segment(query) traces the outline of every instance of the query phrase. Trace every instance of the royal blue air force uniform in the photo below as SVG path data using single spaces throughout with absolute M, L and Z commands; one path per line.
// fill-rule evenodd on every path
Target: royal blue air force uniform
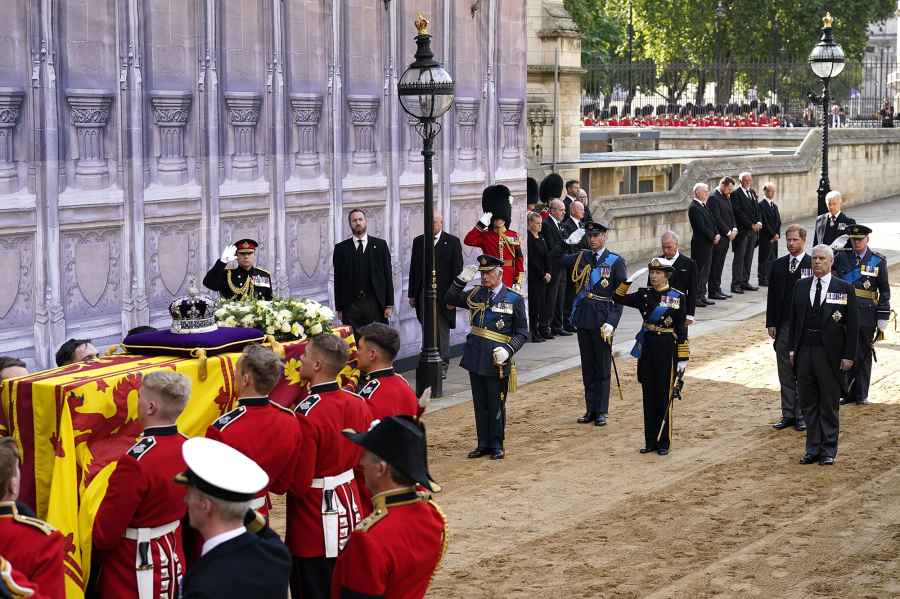
M 853 250 L 837 252 L 834 269 L 839 278 L 853 285 L 855 291 L 859 322 L 859 340 L 853 368 L 847 373 L 850 384 L 848 401 L 860 403 L 867 401 L 872 369 L 873 351 L 873 341 L 878 320 L 888 320 L 890 315 L 890 287 L 888 277 L 888 265 L 885 257 L 867 248 L 865 254 L 861 257 Z
M 613 302 L 612 296 L 615 289 L 627 279 L 626 259 L 605 248 L 597 252 L 587 249 L 563 258 L 564 263 L 572 266 L 572 277 L 577 293 L 573 303 L 571 321 L 577 332 L 581 361 L 586 409 L 585 421 L 602 416 L 608 416 L 612 354 L 611 344 L 601 338 L 601 328 L 605 323 L 617 328 L 623 307 Z
M 493 451 L 503 449 L 506 416 L 505 401 L 512 369 L 513 356 L 527 341 L 529 331 L 524 298 L 504 285 L 495 294 L 493 290 L 480 286 L 465 290 L 465 284 L 458 277 L 451 285 L 444 298 L 446 304 L 469 310 L 470 332 L 467 337 L 460 365 L 469 372 L 474 406 L 478 449 Z M 493 363 L 493 349 L 503 346 L 511 355 L 501 369 Z

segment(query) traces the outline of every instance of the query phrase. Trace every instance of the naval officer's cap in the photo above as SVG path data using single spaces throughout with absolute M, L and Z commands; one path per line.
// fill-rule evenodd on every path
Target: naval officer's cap
M 182 447 L 182 455 L 187 466 L 187 470 L 175 476 L 175 482 L 195 487 L 210 496 L 230 502 L 242 502 L 251 500 L 268 485 L 269 478 L 265 471 L 254 461 L 234 448 L 215 440 L 202 437 L 197 437 L 186 440 Z

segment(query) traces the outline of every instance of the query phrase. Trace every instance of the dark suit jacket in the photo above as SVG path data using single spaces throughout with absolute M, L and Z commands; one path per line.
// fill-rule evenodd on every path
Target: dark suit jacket
M 793 297 L 793 290 L 796 283 L 801 277 L 804 270 L 808 271 L 811 267 L 811 257 L 805 253 L 800 256 L 799 264 L 793 274 L 789 272 L 790 261 L 792 256 L 787 254 L 773 261 L 769 275 L 769 284 L 767 296 L 766 327 L 773 327 L 778 328 L 791 316 L 791 304 Z
M 568 218 L 570 214 L 570 206 L 574 200 L 570 196 L 566 196 L 562 199 L 565 205 L 565 218 Z M 585 204 L 585 215 L 581 222 L 592 222 L 592 216 L 589 207 Z
M 761 239 L 772 241 L 775 235 L 780 235 L 782 222 L 777 204 L 768 202 L 766 199 L 761 199 L 758 203 L 763 228 L 759 231 Z
M 737 186 L 731 196 L 734 215 L 739 230 L 750 231 L 752 226 L 761 220 L 759 212 L 758 199 L 756 192 L 752 188 L 748 190 L 749 195 L 739 186 Z
M 216 547 L 202 557 L 188 569 L 182 584 L 182 599 L 245 599 L 250 597 L 262 599 L 283 599 L 287 596 L 291 563 L 291 554 L 275 533 L 268 530 L 258 535 L 247 532 Z
M 718 231 L 720 235 L 724 238 L 732 229 L 737 227 L 735 216 L 731 200 L 726 197 L 717 189 L 709 195 L 707 206 L 715 217 Z
M 709 208 L 702 205 L 697 200 L 692 200 L 688 212 L 689 219 L 693 232 L 691 242 L 691 254 L 695 260 L 703 262 L 711 255 L 715 237 L 719 232 L 715 216 Z
M 529 282 L 533 281 L 538 282 L 544 282 L 544 275 L 549 272 L 552 276 L 552 268 L 550 252 L 544 237 L 540 236 L 535 238 L 530 231 L 526 233 L 528 254 L 527 269 Z
M 551 274 L 556 275 L 565 268 L 559 259 L 569 251 L 565 240 L 567 236 L 560 228 L 565 222 L 565 218 L 559 228 L 549 215 L 543 221 L 542 227 L 540 235 L 545 239 L 549 251 L 553 257 L 551 261 L 552 267 Z
M 369 258 L 369 275 L 378 302 L 381 308 L 394 305 L 394 289 L 393 285 L 390 250 L 385 240 L 369 235 L 365 251 Z M 352 289 L 353 284 L 352 277 L 348 274 L 353 272 L 353 261 L 355 250 L 354 237 L 342 241 L 335 245 L 333 256 L 335 307 L 337 311 L 345 311 L 352 304 L 358 290 Z
M 442 300 L 453 280 L 463 269 L 463 257 L 460 239 L 444 231 L 434 249 L 435 255 L 435 268 L 437 277 L 437 291 L 438 313 L 444 316 L 451 328 L 455 328 L 456 318 L 456 310 L 447 308 Z M 415 310 L 421 319 L 422 313 L 424 265 L 423 235 L 419 235 L 413 240 L 409 274 L 409 282 L 408 297 L 416 300 Z
M 695 261 L 681 252 L 678 256 L 674 263 L 674 270 L 669 279 L 669 286 L 682 292 L 686 297 L 686 314 L 690 316 L 695 316 L 697 281 L 697 267 Z
M 841 359 L 855 360 L 859 334 L 858 310 L 853 286 L 833 275 L 826 293 L 838 293 L 846 296 L 846 304 L 830 303 L 823 297 L 823 327 L 822 332 L 823 342 L 829 365 L 844 388 L 842 390 L 846 394 L 846 378 L 840 369 Z M 798 352 L 802 340 L 804 321 L 811 307 L 809 295 L 815 277 L 808 277 L 798 281 L 794 287 L 791 310 L 790 345 L 791 351 Z M 835 317 L 836 312 L 841 317 Z
M 827 227 L 829 220 L 829 213 L 818 215 L 815 222 L 813 246 L 820 244 L 826 244 L 830 245 L 836 238 L 844 234 L 847 226 L 857 223 L 854 219 L 849 217 L 842 211 L 838 215 L 836 228 Z M 851 247 L 849 240 L 848 241 L 846 247 Z

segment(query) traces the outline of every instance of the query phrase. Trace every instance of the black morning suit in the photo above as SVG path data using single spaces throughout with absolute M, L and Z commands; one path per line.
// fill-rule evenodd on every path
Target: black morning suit
M 719 232 L 716 217 L 707 206 L 694 199 L 689 207 L 688 214 L 692 230 L 691 249 L 691 255 L 697 266 L 697 280 L 694 303 L 697 297 L 702 298 L 707 298 L 707 286 L 709 281 L 713 256 L 715 251 L 714 238 Z M 727 239 L 723 236 L 718 245 L 722 245 L 722 239 L 727 243 Z
M 856 291 L 859 314 L 859 339 L 856 360 L 848 375 L 851 382 L 848 400 L 859 402 L 867 400 L 871 376 L 873 356 L 873 343 L 878 320 L 888 320 L 890 316 L 890 289 L 887 260 L 884 256 L 868 248 L 861 259 L 854 250 L 838 252 L 834 269 L 837 276 L 851 283 Z
M 776 335 L 774 345 L 781 391 L 781 403 L 782 417 L 786 419 L 795 419 L 802 418 L 798 397 L 796 373 L 789 361 L 791 308 L 794 286 L 804 276 L 811 277 L 811 257 L 803 252 L 796 258 L 795 267 L 791 272 L 792 255 L 788 254 L 777 259 L 772 263 L 769 273 L 769 284 L 767 297 L 766 328 L 776 328 Z
M 548 328 L 557 331 L 562 328 L 562 315 L 559 306 L 560 298 L 564 297 L 567 274 L 567 270 L 561 261 L 561 256 L 569 252 L 569 246 L 564 242 L 568 235 L 563 233 L 562 224 L 558 225 L 550 215 L 543 220 L 541 235 L 545 240 L 549 251 L 556 258 L 551 260 L 551 280 L 548 287 L 546 300 L 551 319 L 540 324 L 546 333 Z
M 782 222 L 777 204 L 762 198 L 758 203 L 761 220 L 763 226 L 759 233 L 758 268 L 758 278 L 760 283 L 768 284 L 770 267 L 778 255 L 778 241 L 773 239 L 777 234 L 780 238 Z
M 258 535 L 246 532 L 213 548 L 189 568 L 182 582 L 182 599 L 245 599 L 250 597 L 262 599 L 283 599 L 287 598 L 291 560 L 289 551 L 273 531 L 268 529 Z
M 732 245 L 734 253 L 732 267 L 732 288 L 738 285 L 749 285 L 749 279 L 752 266 L 752 260 L 758 236 L 751 227 L 761 220 L 759 212 L 758 199 L 755 191 L 751 189 L 745 190 L 739 186 L 732 192 L 732 206 L 738 229 L 737 235 Z
M 730 240 L 726 237 L 736 225 L 735 217 L 731 201 L 722 194 L 717 188 L 709 197 L 707 205 L 715 217 L 717 229 L 721 237 L 719 242 L 714 248 L 708 286 L 710 294 L 721 293 L 721 279 L 728 250 L 730 245 Z
M 807 424 L 806 439 L 806 455 L 832 458 L 836 457 L 839 428 L 839 399 L 847 390 L 846 373 L 839 368 L 842 359 L 852 360 L 856 358 L 859 331 L 858 311 L 853 286 L 833 275 L 827 289 L 822 288 L 820 307 L 816 311 L 810 303 L 810 291 L 817 281 L 815 277 L 802 279 L 795 285 L 793 294 L 790 345 L 794 352 L 800 403 Z
M 855 220 L 849 217 L 842 211 L 838 215 L 836 219 L 831 217 L 829 213 L 818 215 L 815 222 L 814 231 L 814 237 L 813 246 L 821 244 L 830 245 L 838 237 L 845 234 L 847 226 L 857 223 Z M 848 241 L 846 247 L 851 248 L 849 240 Z
M 542 329 L 549 326 L 552 315 L 551 307 L 547 300 L 549 293 L 550 283 L 545 281 L 545 274 L 554 272 L 553 259 L 545 238 L 539 235 L 535 237 L 530 231 L 526 233 L 528 258 L 527 262 L 529 319 L 532 337 L 538 337 Z
M 572 202 L 578 198 L 573 199 L 571 196 L 566 195 L 563 200 L 565 207 L 565 214 L 564 219 L 568 219 L 571 213 L 570 209 Z M 591 213 L 589 207 L 583 201 L 584 209 L 584 218 L 582 219 L 582 223 L 593 222 Z
M 353 236 L 335 245 L 333 256 L 335 308 L 341 315 L 343 323 L 351 325 L 355 331 L 366 324 L 373 322 L 387 323 L 384 313 L 385 307 L 394 305 L 394 289 L 393 285 L 390 250 L 386 241 L 370 235 L 364 251 L 359 251 L 357 241 Z
M 442 231 L 439 239 L 434 248 L 437 293 L 436 297 L 438 320 L 437 318 L 438 338 L 442 359 L 446 362 L 449 356 L 449 330 L 455 328 L 456 320 L 456 309 L 447 307 L 442 300 L 453 280 L 463 269 L 463 255 L 459 238 Z M 425 276 L 424 267 L 423 234 L 413 239 L 409 272 L 408 298 L 415 299 L 415 309 L 419 321 L 423 322 L 424 289 L 423 282 Z M 430 274 L 425 280 L 430 280 Z
M 670 274 L 669 281 L 669 286 L 680 291 L 685 295 L 686 301 L 686 316 L 695 316 L 697 289 L 697 282 L 698 272 L 697 265 L 691 257 L 679 252 L 678 256 L 673 264 L 674 271 Z

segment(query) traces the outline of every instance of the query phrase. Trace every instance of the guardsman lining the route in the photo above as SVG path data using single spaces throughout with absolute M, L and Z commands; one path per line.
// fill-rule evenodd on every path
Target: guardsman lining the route
M 835 270 L 838 277 L 853 285 L 856 297 L 859 317 L 859 337 L 856 360 L 848 375 L 849 387 L 849 396 L 841 400 L 841 404 L 857 403 L 869 404 L 868 394 L 871 377 L 874 350 L 873 345 L 877 335 L 882 334 L 888 324 L 890 316 L 890 289 L 887 260 L 883 255 L 873 251 L 868 247 L 870 228 L 860 224 L 851 224 L 846 229 L 853 250 L 837 252 Z
M 337 560 L 332 583 L 331 599 L 363 598 L 378 599 L 422 599 L 447 548 L 447 524 L 443 513 L 431 500 L 431 493 L 439 491 L 438 485 L 431 480 L 427 467 L 425 430 L 421 424 L 406 416 L 391 416 L 382 420 L 368 432 L 345 431 L 343 435 L 365 450 L 360 463 L 368 488 L 374 495 L 375 511 L 359 524 L 351 535 L 346 549 Z
M 624 258 L 604 247 L 607 237 L 608 225 L 600 222 L 590 222 L 585 225 L 589 248 L 563 257 L 564 264 L 572 266 L 572 279 L 577 294 L 573 302 L 572 323 L 577 331 L 583 378 L 586 412 L 577 422 L 602 426 L 606 424 L 608 415 L 612 353 L 611 348 L 613 335 L 622 313 L 622 307 L 612 300 L 613 291 L 628 277 Z
M 464 239 L 465 245 L 480 248 L 485 255 L 500 258 L 503 270 L 503 284 L 519 293 L 524 280 L 525 266 L 520 237 L 516 232 L 509 229 L 511 222 L 511 195 L 509 189 L 502 185 L 493 185 L 484 189 L 482 197 L 482 208 L 484 212 L 474 227 L 466 235 Z
M 638 309 L 643 317 L 643 325 L 637 336 L 632 355 L 638 358 L 638 380 L 642 384 L 643 398 L 645 444 L 640 453 L 647 453 L 655 451 L 662 455 L 668 455 L 671 441 L 673 389 L 676 373 L 684 373 L 689 357 L 686 320 L 686 295 L 668 285 L 668 278 L 673 270 L 672 261 L 658 257 L 650 260 L 648 266 L 634 273 L 614 291 L 614 300 L 618 303 Z M 648 285 L 633 293 L 627 293 L 631 283 L 649 269 Z
M 256 251 L 259 245 L 257 241 L 250 239 L 241 239 L 234 244 L 226 247 L 221 257 L 206 274 L 203 280 L 203 285 L 213 291 L 217 291 L 226 300 L 248 298 L 269 300 L 273 298 L 271 273 L 255 265 Z M 229 267 L 236 260 L 236 266 Z
M 468 266 L 456 278 L 444 298 L 446 304 L 469 310 L 470 332 L 467 337 L 463 355 L 460 365 L 469 372 L 476 420 L 477 447 L 467 455 L 470 459 L 488 455 L 493 459 L 503 459 L 505 455 L 504 447 L 507 392 L 515 391 L 510 382 L 515 370 L 511 357 L 526 343 L 529 333 L 524 298 L 503 283 L 503 262 L 494 256 L 480 255 L 477 266 Z M 474 278 L 475 272 L 481 272 L 481 284 L 467 291 L 463 289 Z

